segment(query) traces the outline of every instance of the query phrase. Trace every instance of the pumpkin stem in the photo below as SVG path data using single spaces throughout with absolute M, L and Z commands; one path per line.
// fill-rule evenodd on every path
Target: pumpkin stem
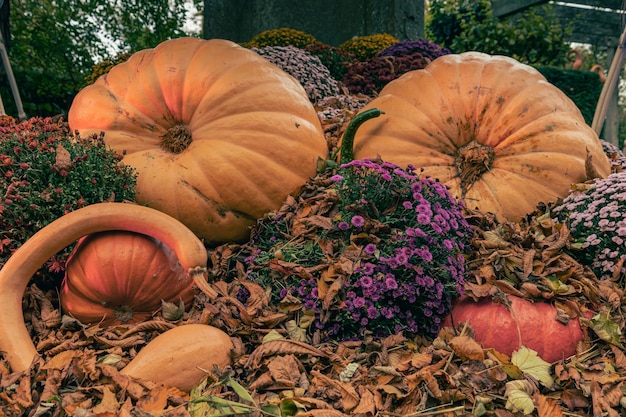
M 492 147 L 486 146 L 475 141 L 473 141 L 458 149 L 455 163 L 460 179 L 462 194 L 464 195 L 475 182 L 479 180 L 484 173 L 491 170 L 493 162 L 495 156 L 495 152 Z
M 377 108 L 373 108 L 356 115 L 350 122 L 345 131 L 342 139 L 341 148 L 340 164 L 350 163 L 354 157 L 353 147 L 354 137 L 359 127 L 366 121 L 373 118 L 378 117 L 385 112 Z
M 176 154 L 183 152 L 189 146 L 192 141 L 192 137 L 190 129 L 185 124 L 177 124 L 168 130 L 165 134 L 161 136 L 161 147 L 166 150 Z

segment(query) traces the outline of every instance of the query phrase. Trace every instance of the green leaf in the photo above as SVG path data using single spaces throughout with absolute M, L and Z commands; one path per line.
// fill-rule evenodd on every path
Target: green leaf
M 549 387 L 553 385 L 553 379 L 550 373 L 551 365 L 539 357 L 536 351 L 522 346 L 518 351 L 513 352 L 511 359 L 511 363 L 517 366 L 523 373 L 532 377 L 538 381 L 544 386 Z
M 506 383 L 506 388 L 505 395 L 507 399 L 505 406 L 506 408 L 514 413 L 521 412 L 526 415 L 531 414 L 535 408 L 534 404 L 530 395 L 531 395 L 534 389 L 531 383 L 525 380 L 517 380 L 515 381 L 510 381 Z
M 620 326 L 611 319 L 609 314 L 605 312 L 599 312 L 590 319 L 588 320 L 582 318 L 596 334 L 601 339 L 606 342 L 623 349 L 624 348 L 620 341 L 621 335 Z
M 263 406 L 262 405 L 261 409 L 264 413 L 269 415 L 271 416 L 280 417 L 282 416 L 280 407 L 278 405 L 274 404 L 268 404 Z
M 224 385 L 226 385 L 233 389 L 234 392 L 238 395 L 240 399 L 244 400 L 256 405 L 255 401 L 249 392 L 240 384 L 236 381 L 229 377 L 224 380 Z

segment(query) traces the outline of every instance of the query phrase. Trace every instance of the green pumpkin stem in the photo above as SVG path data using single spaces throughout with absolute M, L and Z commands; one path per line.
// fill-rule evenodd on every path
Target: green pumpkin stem
M 352 161 L 354 157 L 353 146 L 355 134 L 359 127 L 367 120 L 378 117 L 385 112 L 377 108 L 372 108 L 358 114 L 351 120 L 344 133 L 342 140 L 341 147 L 340 164 L 344 164 Z

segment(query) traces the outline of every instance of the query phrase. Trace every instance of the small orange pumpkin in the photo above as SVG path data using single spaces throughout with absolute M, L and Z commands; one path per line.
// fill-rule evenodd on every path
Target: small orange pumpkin
M 182 222 L 209 245 L 248 239 L 251 225 L 268 212 L 279 207 L 290 193 L 296 192 L 316 172 L 318 159 L 326 160 L 328 148 L 318 116 L 304 89 L 296 79 L 254 52 L 229 41 L 217 39 L 179 38 L 163 42 L 154 48 L 137 52 L 77 94 L 69 110 L 68 122 L 72 130 L 84 135 L 105 132 L 104 141 L 114 150 L 124 155 L 123 162 L 137 169 L 136 201 L 164 212 Z
M 460 327 L 462 323 L 468 322 L 469 326 L 474 330 L 476 340 L 485 348 L 492 348 L 509 356 L 523 346 L 536 351 L 541 358 L 548 362 L 554 362 L 575 355 L 578 343 L 584 339 L 584 334 L 578 318 L 571 319 L 566 325 L 556 319 L 557 311 L 552 304 L 540 301 L 532 302 L 519 297 L 508 295 L 510 310 L 503 304 L 497 303 L 488 298 L 482 298 L 478 302 L 466 296 L 462 296 L 454 302 L 451 312 L 442 325 Z
M 186 270 L 182 267 L 173 251 L 161 242 L 147 235 L 125 231 L 106 231 L 88 235 L 80 239 L 70 255 L 66 265 L 66 272 L 59 295 L 62 309 L 83 323 L 87 324 L 98 323 L 105 326 L 126 323 L 133 323 L 143 321 L 160 309 L 163 300 L 177 304 L 181 301 L 188 307 L 191 303 L 195 293 L 193 281 Z
M 586 124 L 579 109 L 563 92 L 548 82 L 538 71 L 511 58 L 474 52 L 441 56 L 422 69 L 409 72 L 386 85 L 377 97 L 361 110 L 379 109 L 385 114 L 359 128 L 354 139 L 354 159 L 377 158 L 403 166 L 412 165 L 449 186 L 452 195 L 463 200 L 468 207 L 494 213 L 499 220 L 517 221 L 535 209 L 538 203 L 554 201 L 567 195 L 572 184 L 582 182 L 593 177 L 605 177 L 610 174 L 610 163 L 595 132 Z

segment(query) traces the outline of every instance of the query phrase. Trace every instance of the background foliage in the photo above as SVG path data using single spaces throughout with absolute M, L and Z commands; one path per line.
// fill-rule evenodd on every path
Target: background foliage
M 101 61 L 112 58 L 121 52 L 130 52 L 153 47 L 164 40 L 187 35 L 199 35 L 192 33 L 185 33 L 182 29 L 187 18 L 186 0 L 66 0 L 62 1 L 48 0 L 10 0 L 10 41 L 9 56 L 27 116 L 48 116 L 66 113 L 76 92 L 85 85 L 85 79 L 92 71 L 92 67 Z M 5 71 L 3 67 L 0 71 L 0 92 L 7 114 L 18 115 Z M 198 9 L 202 7 L 202 0 L 192 0 Z
M 519 20 L 507 19 L 499 19 L 492 14 L 492 0 L 431 0 L 429 4 L 425 30 L 429 39 L 457 53 L 473 50 L 482 52 L 509 56 L 527 64 L 537 64 L 555 66 L 564 66 L 567 62 L 567 54 L 571 47 L 566 41 L 572 30 L 571 26 L 564 27 L 557 18 L 551 5 L 529 9 Z

